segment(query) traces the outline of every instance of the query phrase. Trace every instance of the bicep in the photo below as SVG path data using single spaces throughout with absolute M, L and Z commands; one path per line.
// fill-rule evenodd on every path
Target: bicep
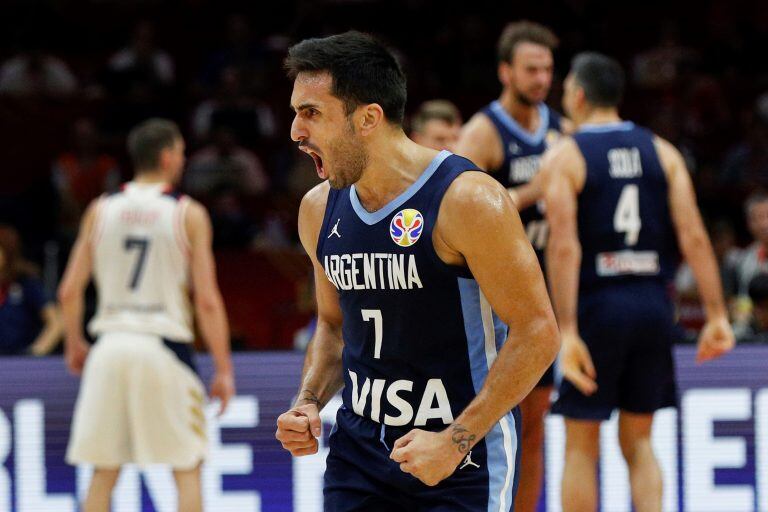
M 494 310 L 505 323 L 518 326 L 526 323 L 526 316 L 537 315 L 550 309 L 541 269 L 534 251 L 525 233 L 520 217 L 509 196 L 496 182 L 475 190 L 481 192 L 474 197 L 460 202 L 460 206 L 451 207 L 446 219 L 447 236 L 449 244 L 462 255 L 484 295 Z
M 571 241 L 577 239 L 577 224 L 576 220 L 577 210 L 577 201 L 576 194 L 571 184 L 565 176 L 555 176 L 557 170 L 553 170 L 542 177 L 542 184 L 546 207 L 546 216 L 550 230 L 550 243 L 567 240 Z
M 675 158 L 671 163 L 670 167 L 667 172 L 670 213 L 674 224 L 678 233 L 685 232 L 691 228 L 701 224 L 701 220 L 696 200 L 695 193 L 692 181 L 681 159 L 678 163 Z
M 206 293 L 218 293 L 215 262 L 212 249 L 212 228 L 210 219 L 205 211 L 198 205 L 191 206 L 188 210 L 187 231 L 190 244 L 190 268 L 193 287 L 196 297 Z
M 60 287 L 60 292 L 65 294 L 76 289 L 84 289 L 90 279 L 92 268 L 92 242 L 96 220 L 96 212 L 98 207 L 96 201 L 89 206 L 85 214 L 76 240 L 71 252 L 63 278 Z
M 323 320 L 336 327 L 340 327 L 342 323 L 342 313 L 337 290 L 328 279 L 319 263 L 313 261 L 314 276 L 318 314 L 319 319 Z

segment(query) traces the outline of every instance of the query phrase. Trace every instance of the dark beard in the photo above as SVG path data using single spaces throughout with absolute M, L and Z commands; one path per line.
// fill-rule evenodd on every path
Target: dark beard
M 357 182 L 361 177 L 364 170 L 367 166 L 369 161 L 368 154 L 360 141 L 356 140 L 354 136 L 355 132 L 352 130 L 349 138 L 336 149 L 335 153 L 339 155 L 336 167 L 338 171 L 335 178 L 329 178 L 329 182 L 332 188 L 337 189 L 343 189 Z
M 516 100 L 520 103 L 526 106 L 531 107 L 535 106 L 539 103 L 537 102 L 531 101 L 529 98 L 522 93 L 518 91 L 514 92 Z

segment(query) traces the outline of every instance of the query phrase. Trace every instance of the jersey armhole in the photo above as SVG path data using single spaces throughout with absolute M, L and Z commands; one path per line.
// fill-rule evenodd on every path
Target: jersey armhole
M 498 148 L 500 149 L 501 160 L 496 167 L 487 169 L 483 171 L 495 177 L 502 169 L 506 160 L 505 153 L 505 143 L 503 133 L 505 128 L 498 118 L 488 109 L 484 109 L 480 111 L 491 123 L 495 129 L 496 140 L 498 144 Z M 479 170 L 483 169 L 476 169 Z
M 318 261 L 322 261 L 321 255 L 325 240 L 323 236 L 327 229 L 330 221 L 331 215 L 330 215 L 334 208 L 337 199 L 342 192 L 329 187 L 328 195 L 322 223 L 318 235 L 316 250 L 316 257 Z M 348 188 L 343 190 L 349 190 Z

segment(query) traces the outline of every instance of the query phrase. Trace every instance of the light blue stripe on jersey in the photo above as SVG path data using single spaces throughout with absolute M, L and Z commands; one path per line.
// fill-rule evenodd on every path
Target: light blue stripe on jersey
M 388 216 L 409 199 L 414 196 L 429 179 L 443 162 L 448 157 L 453 153 L 443 150 L 436 156 L 422 173 L 417 180 L 398 196 L 380 209 L 374 212 L 368 212 L 361 204 L 354 185 L 351 186 L 349 191 L 351 204 L 358 217 L 365 223 L 369 225 L 375 224 Z
M 524 142 L 535 146 L 542 142 L 549 127 L 549 108 L 543 103 L 539 104 L 538 108 L 539 116 L 539 126 L 536 133 L 531 133 L 520 126 L 518 122 L 508 113 L 498 100 L 491 104 L 490 109 L 507 128 L 516 136 Z
M 473 385 L 476 393 L 480 391 L 506 334 L 506 327 L 493 313 L 488 302 L 482 294 L 476 281 L 472 279 L 458 278 L 458 283 L 461 299 Z M 485 437 L 489 482 L 489 491 L 488 512 L 508 512 L 512 506 L 516 469 L 516 459 L 518 442 L 514 416 L 510 412 L 502 418 Z
M 624 121 L 622 122 L 615 122 L 600 124 L 585 124 L 578 127 L 577 133 L 581 132 L 592 133 L 602 133 L 614 131 L 627 131 L 633 129 L 635 126 L 633 122 L 629 121 Z

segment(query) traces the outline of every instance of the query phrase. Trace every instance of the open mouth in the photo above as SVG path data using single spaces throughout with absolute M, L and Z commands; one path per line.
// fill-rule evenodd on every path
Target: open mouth
M 310 150 L 306 150 L 307 154 L 312 157 L 315 164 L 318 176 L 322 179 L 327 179 L 327 175 L 325 172 L 323 165 L 323 161 L 321 157 L 316 153 Z

